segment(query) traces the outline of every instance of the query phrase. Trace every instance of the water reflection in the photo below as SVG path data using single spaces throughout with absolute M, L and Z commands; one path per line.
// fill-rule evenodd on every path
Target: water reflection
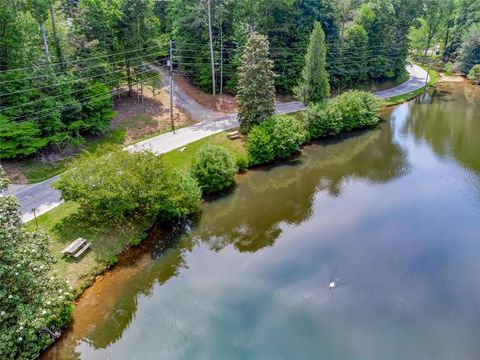
M 75 323 L 59 343 L 46 354 L 44 358 L 197 359 L 346 359 L 430 359 L 475 358 L 480 352 L 480 286 L 477 279 L 480 245 L 475 240 L 480 229 L 480 202 L 464 195 L 479 190 L 478 144 L 474 140 L 480 121 L 477 95 L 466 86 L 448 85 L 412 104 L 404 105 L 385 115 L 386 122 L 377 129 L 355 134 L 339 141 L 308 146 L 296 162 L 246 173 L 233 193 L 204 205 L 202 212 L 189 233 L 158 233 L 148 251 L 131 262 L 118 267 L 90 289 L 75 311 Z M 327 286 L 332 277 L 340 277 L 339 287 L 332 292 Z M 177 237 L 166 251 L 161 251 L 164 238 Z

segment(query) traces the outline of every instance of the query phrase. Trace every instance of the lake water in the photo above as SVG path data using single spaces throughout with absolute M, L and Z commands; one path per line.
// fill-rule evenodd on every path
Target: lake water
M 44 354 L 45 359 L 169 359 L 208 360 L 347 359 L 370 360 L 409 359 L 480 359 L 480 88 L 462 84 L 446 84 L 413 102 L 396 107 L 383 115 L 386 121 L 376 129 L 358 133 L 341 140 L 307 146 L 295 162 L 249 172 L 239 179 L 237 188 L 230 194 L 204 204 L 200 218 L 191 225 L 191 230 L 177 236 L 164 253 L 154 244 L 166 234 L 160 234 L 129 260 L 115 268 L 88 290 L 75 311 L 73 324 L 57 344 Z M 328 286 L 331 280 L 337 280 L 337 287 L 329 291 Z

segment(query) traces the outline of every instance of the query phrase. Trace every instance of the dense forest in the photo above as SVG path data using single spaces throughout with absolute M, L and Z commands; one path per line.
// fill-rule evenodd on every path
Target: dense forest
M 276 90 L 281 93 L 292 93 L 300 77 L 310 34 L 316 21 L 321 24 L 327 44 L 326 61 L 332 92 L 336 93 L 357 84 L 396 79 L 402 75 L 411 43 L 427 48 L 442 39 L 445 59 L 454 59 L 469 28 L 480 22 L 480 0 L 274 0 L 176 0 L 166 1 L 142 0 L 0 0 L 0 158 L 26 157 L 44 149 L 81 143 L 85 135 L 105 132 L 115 114 L 112 110 L 112 102 L 122 94 L 132 94 L 133 89 L 159 85 L 158 73 L 145 66 L 146 61 L 165 63 L 172 40 L 174 71 L 188 76 L 192 82 L 207 91 L 212 91 L 212 74 L 208 8 L 210 8 L 216 92 L 236 93 L 239 68 L 248 35 L 253 30 L 268 37 L 270 45 L 270 56 L 274 64 Z

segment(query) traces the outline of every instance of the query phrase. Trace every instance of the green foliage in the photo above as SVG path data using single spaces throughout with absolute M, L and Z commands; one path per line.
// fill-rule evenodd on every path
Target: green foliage
M 451 62 L 447 62 L 444 67 L 444 70 L 447 75 L 452 75 L 453 73 L 453 63 Z
M 256 165 L 261 164 L 268 163 L 274 160 L 275 156 L 274 149 L 274 145 L 271 138 L 271 134 L 268 129 L 264 126 L 255 126 L 248 135 L 247 146 L 248 156 L 250 165 Z
M 306 121 L 308 130 L 312 138 L 321 138 L 336 135 L 343 131 L 350 131 L 376 125 L 380 120 L 377 115 L 381 105 L 381 100 L 370 93 L 361 91 L 350 91 L 344 93 L 325 104 L 316 104 L 309 107 L 305 114 Z
M 305 58 L 305 65 L 303 69 L 301 81 L 295 91 L 297 95 L 305 104 L 320 101 L 330 95 L 329 75 L 326 69 L 326 54 L 325 35 L 319 22 L 315 22 L 313 31 L 310 36 L 310 40 Z
M 468 74 L 474 65 L 480 64 L 480 24 L 471 27 L 464 37 L 460 49 L 459 66 L 462 72 Z
M 342 130 L 342 115 L 337 107 L 333 106 L 329 106 L 322 103 L 313 104 L 308 107 L 304 114 L 310 136 L 315 139 L 338 135 Z
M 46 234 L 39 232 L 27 232 L 22 223 L 17 200 L 10 196 L 0 196 L 0 359 L 36 359 L 41 351 L 53 342 L 45 328 L 58 329 L 65 325 L 70 319 L 71 311 L 71 294 L 66 283 L 60 280 L 57 275 L 51 272 L 53 261 L 48 249 L 49 240 Z M 5 175 L 0 167 L 0 176 Z
M 242 128 L 247 131 L 255 125 L 260 123 L 274 113 L 275 97 L 274 78 L 274 74 L 272 70 L 273 63 L 269 58 L 269 48 L 268 39 L 264 36 L 254 32 L 250 36 L 246 45 L 239 77 L 237 97 L 239 111 L 238 112 L 238 117 Z
M 300 147 L 303 144 L 307 141 L 309 137 L 304 122 L 299 118 L 294 116 L 280 115 L 272 116 L 265 125 L 266 127 L 271 129 L 271 136 L 275 158 L 286 159 L 292 156 Z
M 235 160 L 230 151 L 220 146 L 208 144 L 202 146 L 196 153 L 192 163 L 192 174 L 197 180 L 200 186 L 204 192 L 209 194 L 221 191 L 228 188 L 233 184 L 235 175 L 237 171 Z
M 121 219 L 126 222 L 141 218 L 156 218 L 162 221 L 171 221 L 177 219 L 182 219 L 196 212 L 201 193 L 197 183 L 192 177 L 180 173 L 172 169 L 166 168 L 160 158 L 149 152 L 138 152 L 132 153 L 117 149 L 100 147 L 95 153 L 86 153 L 80 156 L 54 186 L 61 191 L 63 199 L 78 202 L 86 221 L 93 225 L 104 226 L 116 223 Z
M 6 173 L 1 165 L 0 166 L 0 192 L 1 192 L 7 189 L 10 184 L 10 182 L 8 178 Z
M 363 26 L 359 24 L 353 24 L 347 29 L 345 34 L 344 45 L 342 49 L 342 56 L 345 60 L 344 67 L 345 65 L 345 72 L 344 81 L 346 85 L 350 85 L 365 82 L 368 78 L 368 71 L 367 67 L 368 59 L 368 44 L 369 40 L 368 35 Z
M 245 172 L 248 167 L 248 159 L 247 157 L 243 155 L 240 155 L 236 157 L 236 165 L 238 169 L 238 171 L 242 173 Z
M 40 131 L 35 123 L 28 121 L 17 123 L 10 121 L 4 116 L 0 115 L 0 158 L 7 159 L 5 158 L 24 157 L 33 154 L 47 144 L 47 140 L 40 137 Z
M 261 124 L 253 128 L 248 136 L 247 147 L 250 164 L 254 165 L 267 163 L 272 161 L 276 158 L 282 159 L 286 159 L 290 157 L 309 139 L 309 135 L 306 129 L 304 122 L 299 118 L 294 116 L 281 115 L 277 115 L 271 117 Z
M 468 79 L 472 81 L 474 83 L 478 85 L 480 84 L 480 64 L 475 64 L 471 69 L 468 75 Z
M 118 260 L 117 256 L 113 255 L 110 255 L 107 260 L 107 263 L 109 267 L 113 266 L 114 265 L 118 262 Z
M 376 125 L 379 121 L 377 114 L 381 106 L 380 100 L 370 93 L 362 91 L 350 91 L 345 93 L 344 93 L 334 99 L 328 106 L 333 106 L 337 108 L 341 114 L 342 118 L 342 130 L 347 131 Z

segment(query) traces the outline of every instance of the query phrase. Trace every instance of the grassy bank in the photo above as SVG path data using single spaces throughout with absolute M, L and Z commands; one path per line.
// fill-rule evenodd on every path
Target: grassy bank
M 71 202 L 67 202 L 38 217 L 38 229 L 48 233 L 51 239 L 50 248 L 51 253 L 55 260 L 54 270 L 72 286 L 76 295 L 78 295 L 95 280 L 96 275 L 102 272 L 116 262 L 116 256 L 122 252 L 128 245 L 144 236 L 144 230 L 150 226 L 148 220 L 143 224 L 137 224 L 132 228 L 124 228 L 120 227 L 105 229 L 100 232 L 85 227 L 78 215 L 78 204 Z M 91 249 L 81 258 L 77 260 L 62 256 L 61 251 L 72 241 L 80 237 L 87 239 L 93 243 Z M 26 224 L 28 230 L 32 231 L 36 229 L 36 222 L 32 221 Z
M 61 276 L 70 283 L 77 295 L 93 282 L 96 276 L 115 263 L 118 255 L 133 243 L 138 243 L 138 240 L 145 236 L 145 232 L 152 224 L 154 220 L 147 220 L 141 224 L 137 224 L 133 227 L 123 228 L 119 226 L 99 231 L 85 227 L 78 215 L 79 208 L 75 202 L 67 202 L 38 217 L 38 229 L 48 233 L 51 239 L 50 250 L 56 261 L 54 268 Z M 246 155 L 244 139 L 229 140 L 224 131 L 188 145 L 184 151 L 175 150 L 163 155 L 166 164 L 185 171 L 189 169 L 195 152 L 203 145 L 208 143 L 222 146 L 229 149 L 235 156 Z M 72 241 L 82 236 L 93 244 L 90 250 L 81 259 L 76 260 L 62 256 L 61 251 Z M 36 223 L 32 221 L 25 226 L 32 231 L 36 229 Z
M 246 156 L 245 140 L 242 138 L 234 140 L 229 140 L 227 137 L 225 132 L 221 132 L 197 141 L 187 145 L 184 151 L 174 150 L 161 156 L 167 165 L 179 169 L 187 171 L 190 168 L 192 160 L 196 152 L 202 145 L 209 144 L 219 145 L 231 151 L 236 157 L 241 156 Z

